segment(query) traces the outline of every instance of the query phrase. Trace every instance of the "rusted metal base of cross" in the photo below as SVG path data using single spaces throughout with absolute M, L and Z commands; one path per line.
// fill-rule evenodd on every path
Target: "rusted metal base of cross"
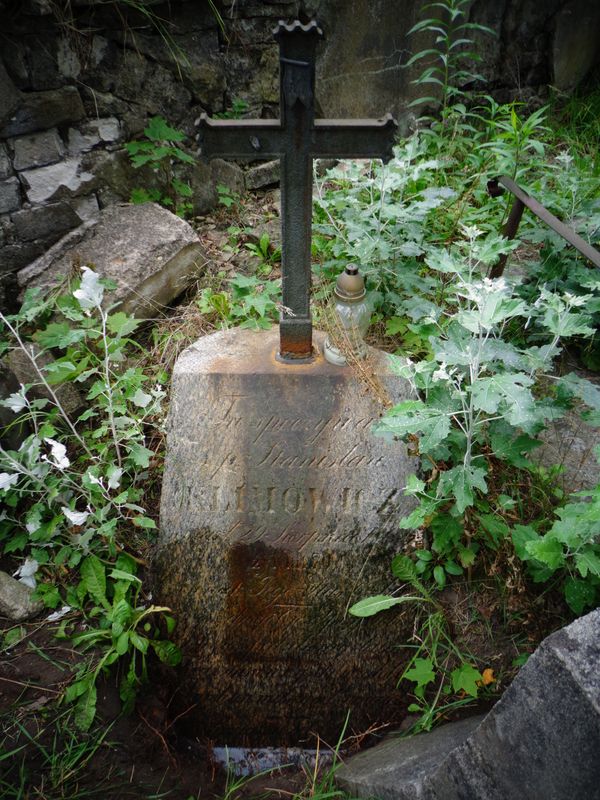
M 300 363 L 312 360 L 314 356 L 312 342 L 312 324 L 310 318 L 297 318 L 293 319 L 283 318 L 280 321 L 280 346 L 278 356 L 278 360 L 287 363 Z

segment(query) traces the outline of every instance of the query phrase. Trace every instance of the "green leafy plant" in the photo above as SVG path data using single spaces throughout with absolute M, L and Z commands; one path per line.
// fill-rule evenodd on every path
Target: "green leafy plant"
M 90 629 L 72 635 L 72 642 L 84 652 L 93 648 L 95 654 L 93 667 L 84 666 L 75 681 L 68 686 L 65 696 L 67 702 L 75 702 L 75 722 L 81 730 L 88 730 L 95 716 L 97 695 L 96 682 L 114 663 L 120 666 L 121 678 L 119 690 L 125 713 L 132 710 L 137 691 L 147 680 L 147 655 L 150 649 L 166 664 L 176 666 L 181 660 L 180 650 L 171 642 L 164 639 L 156 621 L 156 615 L 161 615 L 165 623 L 167 635 L 172 632 L 175 624 L 166 607 L 146 606 L 140 603 L 141 580 L 137 577 L 135 560 L 123 552 L 109 568 L 95 555 L 88 556 L 81 562 L 80 573 L 81 579 L 77 586 L 69 589 L 67 599 L 71 606 L 83 610 Z
M 174 646 L 155 635 L 144 638 L 138 626 L 150 614 L 162 613 L 164 609 L 142 609 L 139 597 L 141 591 L 133 560 L 123 552 L 123 532 L 133 529 L 148 533 L 157 526 L 139 503 L 141 495 L 140 483 L 155 453 L 146 446 L 146 431 L 160 419 L 160 404 L 165 392 L 154 376 L 149 376 L 130 360 L 137 347 L 130 337 L 140 322 L 122 312 L 104 308 L 105 290 L 115 287 L 84 266 L 81 279 L 71 293 L 43 299 L 38 290 L 29 291 L 18 315 L 2 316 L 4 349 L 17 348 L 30 364 L 33 380 L 2 401 L 30 431 L 16 450 L 0 447 L 0 489 L 5 509 L 0 525 L 0 537 L 5 553 L 25 556 L 18 573 L 36 585 L 36 594 L 49 608 L 79 609 L 87 613 L 87 601 L 95 603 L 87 619 L 98 627 L 76 638 L 77 643 L 103 645 L 106 650 L 97 667 L 89 674 L 79 695 L 72 687 L 69 698 L 80 697 L 80 721 L 88 727 L 93 717 L 96 678 L 121 655 L 130 657 L 131 670 L 126 688 L 130 693 L 145 674 L 145 659 L 139 668 L 131 649 L 141 650 L 149 644 L 157 654 L 176 659 Z M 85 397 L 71 402 L 77 409 L 66 410 L 64 385 L 78 386 Z M 81 575 L 77 588 L 62 585 L 65 573 Z
M 249 104 L 243 98 L 233 98 L 231 104 L 231 108 L 213 115 L 215 118 L 226 119 L 242 119 L 249 109 Z
M 264 232 L 256 242 L 247 242 L 245 245 L 246 249 L 256 256 L 259 261 L 258 273 L 267 275 L 271 272 L 273 265 L 281 260 L 281 248 L 273 246 L 268 233 Z
M 423 583 L 417 566 L 406 554 L 398 554 L 392 561 L 392 574 L 403 584 L 408 584 L 417 592 L 416 596 L 401 595 L 397 596 L 376 595 L 355 603 L 349 610 L 350 615 L 361 617 L 371 616 L 401 603 L 410 602 L 426 604 L 423 608 L 427 610 L 419 630 L 418 643 L 414 648 L 414 653 L 399 678 L 399 686 L 404 680 L 413 683 L 414 702 L 408 707 L 409 712 L 419 714 L 418 720 L 410 729 L 409 733 L 430 730 L 435 721 L 451 710 L 467 705 L 477 699 L 481 688 L 485 683 L 485 677 L 473 665 L 473 659 L 458 648 L 449 633 L 444 611 Z
M 245 328 L 256 328 L 269 329 L 279 316 L 281 285 L 281 280 L 262 280 L 255 276 L 248 276 L 237 274 L 229 282 L 232 291 L 215 291 L 209 288 L 202 290 L 197 301 L 200 312 L 216 319 L 219 325 L 225 327 L 233 325 Z
M 434 37 L 434 46 L 418 52 L 410 58 L 405 67 L 421 62 L 425 63 L 424 71 L 411 83 L 421 86 L 433 86 L 437 88 L 436 95 L 421 97 L 411 102 L 409 106 L 428 104 L 439 110 L 443 121 L 449 107 L 457 103 L 458 99 L 464 96 L 466 86 L 485 79 L 482 75 L 471 72 L 466 65 L 481 61 L 480 55 L 472 49 L 473 41 L 469 36 L 470 32 L 475 31 L 495 36 L 495 30 L 481 24 L 468 21 L 469 0 L 443 0 L 439 2 L 428 3 L 422 6 L 421 12 L 431 12 L 437 15 L 422 19 L 409 30 L 409 35 L 421 32 L 426 32 Z
M 147 166 L 159 176 L 160 188 L 134 189 L 131 195 L 131 203 L 157 202 L 171 209 L 179 216 L 184 216 L 192 211 L 190 199 L 193 195 L 191 185 L 177 176 L 175 164 L 195 164 L 195 159 L 181 147 L 186 138 L 184 133 L 169 126 L 163 117 L 155 116 L 150 121 L 144 132 L 146 139 L 128 142 L 125 146 L 135 169 Z

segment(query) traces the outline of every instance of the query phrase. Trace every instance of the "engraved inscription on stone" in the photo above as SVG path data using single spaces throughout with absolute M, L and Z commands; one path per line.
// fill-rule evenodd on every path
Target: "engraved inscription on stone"
M 348 367 L 336 367 L 317 357 L 313 363 L 289 367 L 276 361 L 277 332 L 234 330 L 207 336 L 180 356 L 174 372 L 162 497 L 159 547 L 155 566 L 161 601 L 177 612 L 177 635 L 186 655 L 188 688 L 198 702 L 196 714 L 203 734 L 223 742 L 259 744 L 297 742 L 314 730 L 335 739 L 350 707 L 355 728 L 391 720 L 402 699 L 396 688 L 399 640 L 389 637 L 389 619 L 369 621 L 368 625 L 347 616 L 348 605 L 366 595 L 390 590 L 390 560 L 403 546 L 397 521 L 411 509 L 401 490 L 414 466 L 401 443 L 387 443 L 369 430 L 382 409 Z M 373 363 L 394 402 L 406 397 L 406 384 L 386 370 L 385 355 L 372 352 Z

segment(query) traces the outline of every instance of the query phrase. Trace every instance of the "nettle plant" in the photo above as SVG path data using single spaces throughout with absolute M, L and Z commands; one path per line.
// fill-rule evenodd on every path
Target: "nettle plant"
M 181 148 L 187 137 L 184 133 L 169 126 L 164 118 L 157 116 L 152 118 L 144 131 L 145 139 L 126 143 L 126 148 L 134 168 L 149 167 L 159 178 L 160 188 L 137 188 L 132 191 L 130 201 L 135 204 L 142 204 L 148 202 L 157 202 L 173 211 L 179 216 L 184 217 L 192 211 L 191 199 L 193 191 L 189 183 L 179 178 L 176 172 L 177 165 L 194 164 L 195 158 Z
M 168 609 L 142 604 L 135 560 L 124 553 L 123 533 L 133 527 L 147 533 L 157 526 L 140 505 L 143 484 L 154 452 L 146 446 L 146 432 L 160 423 L 162 398 L 166 395 L 162 385 L 130 360 L 137 346 L 129 337 L 140 321 L 103 307 L 105 290 L 115 287 L 85 266 L 75 291 L 53 298 L 43 298 L 39 290 L 29 291 L 18 315 L 2 316 L 2 350 L 18 348 L 29 363 L 33 380 L 1 402 L 15 413 L 15 422 L 26 434 L 18 448 L 0 447 L 0 490 L 4 508 L 0 522 L 0 539 L 4 552 L 25 557 L 19 573 L 37 584 L 35 594 L 50 608 L 62 607 L 55 617 L 66 616 L 61 626 L 62 635 L 74 626 L 71 610 L 81 610 L 92 633 L 75 641 L 96 642 L 106 649 L 97 666 L 69 690 L 68 698 L 78 698 L 81 725 L 90 726 L 95 708 L 95 679 L 116 660 L 130 664 L 120 691 L 126 702 L 145 675 L 136 665 L 136 650 L 144 656 L 150 644 L 162 660 L 174 663 L 180 658 L 175 648 L 165 647 L 155 621 L 145 637 L 138 630 L 140 619 L 156 618 Z M 86 396 L 75 412 L 67 410 L 63 385 L 77 386 Z M 76 586 L 71 580 L 79 572 L 80 580 Z M 96 604 L 90 610 L 89 598 Z

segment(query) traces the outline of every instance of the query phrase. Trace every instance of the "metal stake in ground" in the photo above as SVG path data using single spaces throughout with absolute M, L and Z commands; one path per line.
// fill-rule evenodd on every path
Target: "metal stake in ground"
M 281 159 L 282 264 L 282 299 L 284 308 L 280 321 L 280 359 L 292 362 L 310 359 L 312 355 L 312 329 L 310 311 L 312 181 L 312 158 L 381 158 L 385 161 L 391 159 L 397 124 L 390 114 L 379 120 L 314 120 L 315 55 L 317 42 L 324 35 L 314 20 L 306 26 L 297 21 L 289 25 L 280 21 L 274 33 L 280 47 L 280 120 L 212 120 L 203 114 L 200 124 L 201 151 L 204 156 L 246 159 Z

